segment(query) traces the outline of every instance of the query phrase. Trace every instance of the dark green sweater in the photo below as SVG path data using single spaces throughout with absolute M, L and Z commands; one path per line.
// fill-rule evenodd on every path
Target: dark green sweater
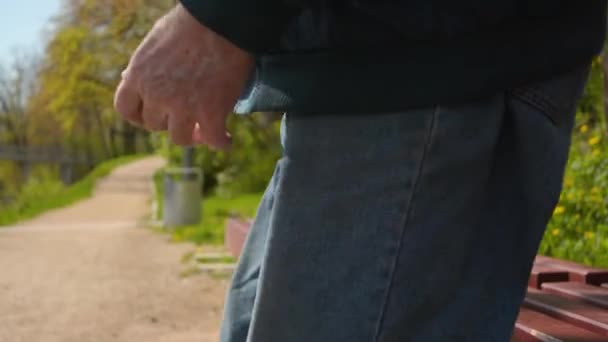
M 603 48 L 606 28 L 606 0 L 374 0 L 181 0 L 182 4 L 203 24 L 256 56 L 257 67 L 246 93 L 237 106 L 237 112 L 266 111 L 290 111 L 302 114 L 349 114 L 391 112 L 414 107 L 463 102 L 528 83 L 543 80 L 587 62 Z

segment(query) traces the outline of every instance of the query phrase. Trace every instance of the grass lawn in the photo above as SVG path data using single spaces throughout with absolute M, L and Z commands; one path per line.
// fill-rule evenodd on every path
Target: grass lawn
M 199 244 L 222 244 L 224 241 L 224 227 L 226 219 L 231 215 L 235 215 L 247 218 L 253 218 L 263 194 L 259 193 L 257 194 L 246 194 L 238 195 L 233 198 L 222 198 L 213 196 L 203 199 L 202 207 L 203 217 L 202 222 L 198 225 L 179 227 L 172 231 L 173 240 L 178 242 L 189 241 Z
M 109 160 L 100 164 L 81 180 L 67 187 L 62 185 L 58 181 L 50 182 L 42 182 L 31 187 L 25 192 L 13 203 L 5 208 L 0 208 L 0 227 L 12 224 L 27 219 L 32 218 L 49 210 L 64 207 L 91 196 L 97 180 L 107 175 L 114 169 L 119 166 L 144 157 L 140 155 L 127 156 Z

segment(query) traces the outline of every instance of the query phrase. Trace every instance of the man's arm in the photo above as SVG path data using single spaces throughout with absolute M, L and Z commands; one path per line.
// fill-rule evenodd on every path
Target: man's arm
M 258 54 L 270 51 L 278 46 L 281 36 L 291 19 L 299 12 L 298 6 L 289 4 L 284 0 L 180 0 L 182 6 L 203 25 L 217 33 L 241 48 L 253 54 Z

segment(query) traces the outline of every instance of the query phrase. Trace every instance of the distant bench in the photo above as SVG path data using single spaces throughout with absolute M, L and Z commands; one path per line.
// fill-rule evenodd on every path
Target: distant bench
M 513 341 L 522 342 L 608 342 L 608 270 L 590 267 L 575 263 L 542 256 L 537 256 L 528 282 L 528 293 L 522 305 L 514 331 Z M 225 244 L 232 255 L 239 258 L 252 221 L 235 218 L 231 218 L 226 222 L 225 237 Z

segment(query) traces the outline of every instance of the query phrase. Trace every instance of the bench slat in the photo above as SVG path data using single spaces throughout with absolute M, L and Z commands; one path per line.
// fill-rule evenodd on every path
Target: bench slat
M 532 269 L 528 283 L 528 286 L 538 289 L 540 289 L 543 283 L 552 282 L 563 282 L 568 281 L 568 272 L 561 270 L 548 266 L 535 264 Z
M 608 336 L 608 310 L 592 305 L 586 303 L 580 300 L 566 298 L 547 292 L 529 288 L 525 299 L 523 305 L 528 308 L 538 311 L 558 319 L 563 320 L 582 328 L 590 330 L 603 335 Z
M 239 257 L 243 248 L 249 231 L 251 226 L 250 222 L 235 218 L 231 218 L 227 220 L 225 228 L 225 244 L 231 255 L 237 258 Z
M 534 265 L 550 267 L 559 270 L 565 271 L 569 273 L 569 281 L 574 281 L 599 286 L 604 283 L 608 283 L 608 270 L 590 267 L 584 265 L 543 256 L 537 256 Z
M 582 300 L 606 309 L 608 309 L 608 289 L 600 287 L 589 285 L 583 283 L 567 282 L 562 283 L 548 283 L 542 284 L 542 290 L 570 298 Z
M 592 332 L 588 330 L 581 328 L 530 309 L 522 308 L 520 311 L 514 332 L 514 339 L 519 342 L 594 342 L 606 341 L 606 337 Z

